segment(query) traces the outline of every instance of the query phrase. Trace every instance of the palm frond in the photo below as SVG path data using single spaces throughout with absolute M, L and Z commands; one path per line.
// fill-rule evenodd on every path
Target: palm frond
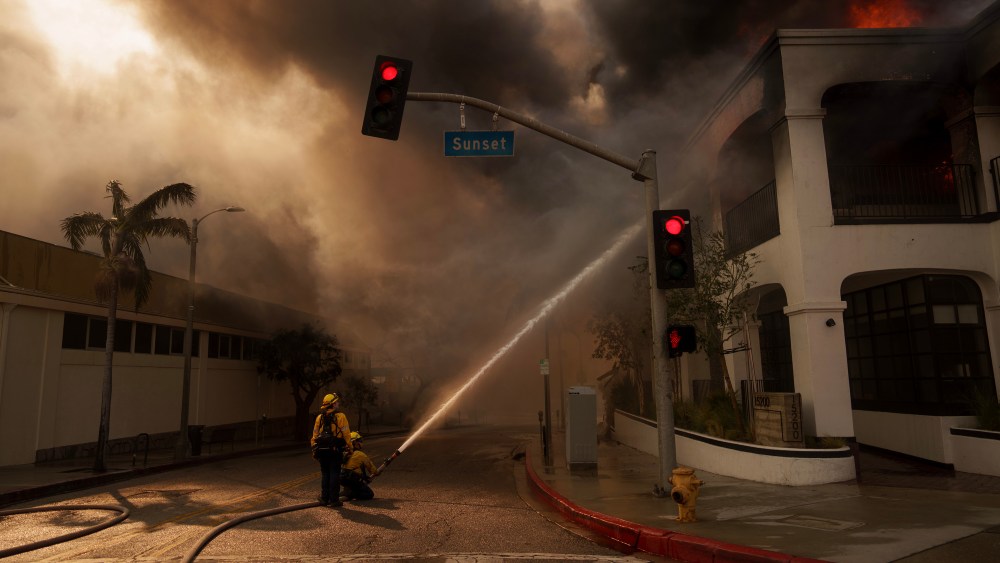
M 168 237 L 181 238 L 189 242 L 191 234 L 188 224 L 184 219 L 173 217 L 158 217 L 147 221 L 135 227 L 137 231 L 144 240 L 148 237 Z
M 100 214 L 95 212 L 84 212 L 86 213 L 75 214 L 63 220 L 61 224 L 61 228 L 65 237 L 74 250 L 78 250 L 82 247 L 85 240 L 92 236 L 100 236 L 103 242 L 107 237 L 107 229 L 109 225 L 109 221 Z
M 130 198 L 123 188 L 120 182 L 116 180 L 112 180 L 105 186 L 108 193 L 108 197 L 112 199 L 112 215 L 120 220 L 123 219 L 126 213 L 126 205 L 130 202 Z
M 134 224 L 144 223 L 156 217 L 158 211 L 170 203 L 174 203 L 182 205 L 190 205 L 195 201 L 196 197 L 195 187 L 185 183 L 177 183 L 160 188 L 134 205 L 129 211 L 130 221 Z
M 105 225 L 101 228 L 100 237 L 104 257 L 110 257 L 113 252 L 111 247 L 111 243 L 116 227 L 114 221 L 107 221 Z

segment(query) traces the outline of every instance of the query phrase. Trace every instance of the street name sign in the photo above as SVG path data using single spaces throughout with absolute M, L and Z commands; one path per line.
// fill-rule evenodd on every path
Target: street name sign
M 462 130 L 458 131 L 444 131 L 444 155 L 459 157 L 486 156 L 514 156 L 514 131 L 477 131 Z

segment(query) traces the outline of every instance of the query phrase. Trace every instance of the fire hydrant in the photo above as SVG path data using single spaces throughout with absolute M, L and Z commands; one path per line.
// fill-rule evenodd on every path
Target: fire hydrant
M 672 486 L 670 493 L 671 498 L 678 504 L 678 522 L 696 522 L 695 507 L 700 487 L 706 483 L 694 476 L 694 469 L 682 466 L 673 469 L 669 481 Z

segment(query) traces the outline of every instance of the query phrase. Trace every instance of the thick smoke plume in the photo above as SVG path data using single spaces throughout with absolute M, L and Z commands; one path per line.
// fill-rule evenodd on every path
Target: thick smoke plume
M 199 279 L 216 286 L 326 315 L 376 348 L 377 361 L 423 367 L 428 375 L 452 375 L 535 309 L 539 303 L 609 245 L 611 237 L 644 216 L 643 188 L 624 170 L 507 122 L 499 127 L 516 129 L 516 157 L 478 160 L 444 159 L 441 131 L 459 128 L 458 107 L 445 104 L 409 103 L 398 143 L 360 136 L 361 118 L 374 55 L 387 53 L 415 61 L 411 90 L 467 94 L 525 113 L 635 159 L 648 147 L 658 151 L 661 172 L 674 163 L 677 148 L 736 72 L 777 27 L 848 27 L 851 9 L 864 0 L 804 1 L 775 0 L 674 2 L 634 0 L 356 2 L 344 0 L 277 2 L 167 0 L 144 2 L 31 3 L 8 0 L 0 4 L 0 167 L 3 171 L 1 229 L 60 244 L 59 220 L 77 211 L 104 210 L 102 187 L 115 177 L 137 198 L 169 182 L 188 181 L 201 189 L 197 208 L 174 211 L 187 219 L 231 203 L 248 208 L 244 215 L 217 214 L 200 227 Z M 906 4 L 922 18 L 915 25 L 956 25 L 969 19 L 985 2 L 912 0 Z M 151 248 L 150 264 L 173 275 L 186 276 L 187 247 L 168 240 Z M 663 203 L 697 208 L 705 194 L 677 194 L 661 182 Z M 469 128 L 489 129 L 491 116 L 468 109 Z M 128 43 L 104 45 L 129 25 L 138 30 Z M 39 32 L 63 19 L 65 34 Z M 112 27 L 82 25 L 99 16 Z M 629 291 L 628 271 L 621 271 L 622 291 Z M 594 304 L 583 298 L 575 305 L 585 311 Z M 639 243 L 630 255 L 646 254 Z

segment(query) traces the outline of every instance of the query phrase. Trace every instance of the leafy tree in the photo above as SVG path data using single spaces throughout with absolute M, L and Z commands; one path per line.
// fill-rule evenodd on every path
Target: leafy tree
M 103 254 L 94 288 L 100 302 L 106 302 L 108 307 L 104 373 L 102 381 L 101 407 L 96 456 L 94 471 L 105 472 L 105 452 L 109 435 L 113 360 L 115 329 L 119 297 L 122 292 L 134 292 L 136 308 L 147 301 L 151 287 L 151 276 L 144 259 L 143 248 L 151 237 L 175 237 L 190 240 L 190 229 L 183 219 L 158 216 L 161 209 L 170 203 L 189 205 L 195 201 L 195 187 L 184 183 L 172 184 L 159 189 L 134 205 L 118 180 L 113 180 L 106 185 L 107 198 L 112 200 L 111 216 L 107 218 L 95 211 L 75 214 L 63 220 L 61 226 L 64 236 L 74 250 L 79 250 L 89 237 L 99 238 Z
M 284 329 L 276 331 L 271 339 L 262 344 L 258 359 L 258 371 L 277 381 L 286 381 L 290 383 L 295 404 L 295 422 L 293 439 L 304 440 L 311 429 L 309 418 L 309 409 L 319 392 L 337 379 L 342 372 L 341 361 L 342 354 L 337 337 L 327 333 L 324 329 L 305 323 L 300 329 Z
M 713 382 L 722 382 L 715 388 L 724 387 L 735 409 L 736 405 L 735 390 L 724 357 L 727 352 L 727 346 L 733 337 L 742 330 L 745 315 L 753 313 L 756 303 L 752 301 L 749 290 L 757 283 L 752 279 L 754 269 L 761 261 L 754 252 L 730 254 L 727 248 L 724 235 L 719 231 L 706 233 L 697 217 L 693 222 L 693 238 L 696 274 L 696 288 L 666 291 L 667 309 L 671 322 L 695 324 L 697 332 L 698 346 L 709 358 Z
M 615 381 L 608 381 L 608 399 L 623 398 L 622 385 L 626 385 L 633 390 L 637 399 L 638 414 L 645 413 L 647 400 L 643 374 L 648 373 L 651 361 L 650 319 L 651 315 L 648 297 L 648 282 L 644 282 L 645 263 L 628 268 L 633 272 L 633 287 L 629 299 L 607 305 L 604 311 L 593 316 L 588 322 L 588 330 L 595 335 L 596 345 L 591 357 L 611 361 Z M 626 406 L 620 403 L 618 407 Z M 616 392 L 610 393 L 613 388 Z
M 345 382 L 345 389 L 342 400 L 346 405 L 358 408 L 358 422 L 355 429 L 360 431 L 363 414 L 367 406 L 375 404 L 378 398 L 378 390 L 376 386 L 369 378 L 356 375 L 347 378 Z
M 744 314 L 752 313 L 755 304 L 749 300 L 749 291 L 755 284 L 752 278 L 753 270 L 761 260 L 752 252 L 730 255 L 722 232 L 705 233 L 700 220 L 695 217 L 693 233 L 697 287 L 690 289 L 675 289 L 666 291 L 666 309 L 669 315 L 668 323 L 684 323 L 696 326 L 699 349 L 709 357 L 713 387 L 727 394 L 734 412 L 738 412 L 735 391 L 724 360 L 727 344 L 741 329 Z M 613 361 L 636 386 L 637 393 L 642 393 L 640 374 L 645 370 L 645 351 L 651 349 L 647 333 L 651 314 L 648 300 L 648 257 L 638 256 L 635 265 L 629 267 L 633 274 L 632 305 L 596 316 L 591 320 L 591 329 L 597 336 L 599 345 L 592 356 Z M 740 418 L 741 431 L 745 432 Z

